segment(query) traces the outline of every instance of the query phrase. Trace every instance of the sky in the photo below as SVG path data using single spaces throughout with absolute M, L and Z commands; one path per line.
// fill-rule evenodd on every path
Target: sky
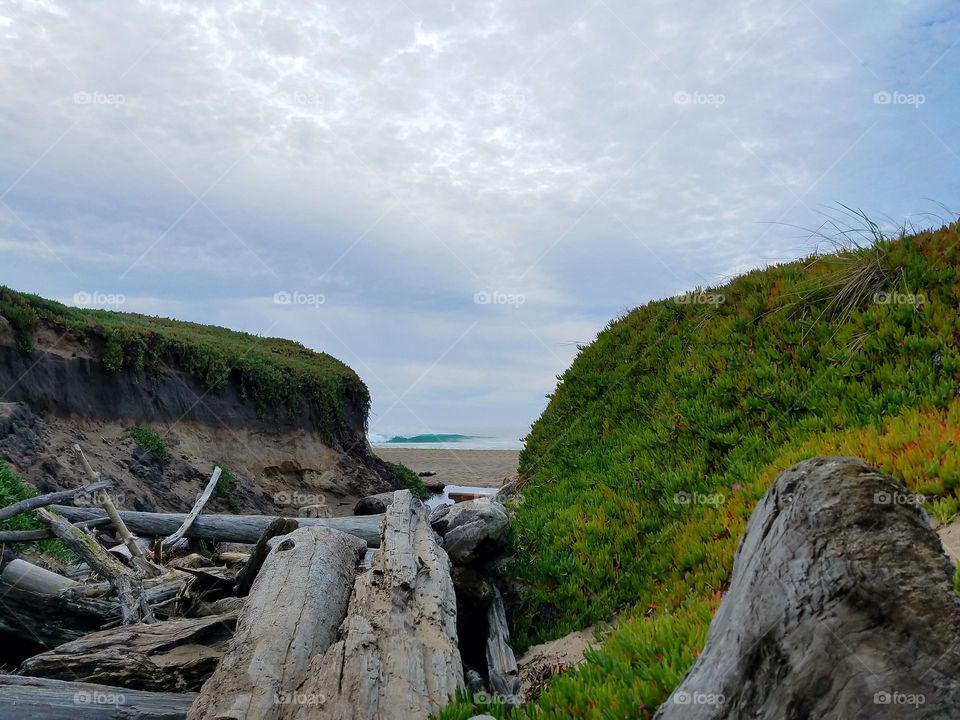
M 540 414 L 559 375 L 610 320 L 645 302 L 720 283 L 748 269 L 807 255 L 819 246 L 811 233 L 843 204 L 863 210 L 886 227 L 940 225 L 960 207 L 960 103 L 958 97 L 960 6 L 944 1 L 825 2 L 816 0 L 428 2 L 269 2 L 0 0 L 0 283 L 72 304 L 155 314 L 293 339 L 338 357 L 359 372 L 374 398 L 369 427 L 376 433 L 462 432 L 519 438 Z

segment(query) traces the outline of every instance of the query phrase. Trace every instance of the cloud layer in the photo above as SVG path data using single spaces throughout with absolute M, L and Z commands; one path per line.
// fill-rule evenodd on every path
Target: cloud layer
M 955 83 L 960 15 L 948 2 L 887 2 L 864 9 L 824 2 L 487 2 L 471 3 L 147 2 L 72 3 L 35 0 L 0 3 L 0 138 L 0 283 L 70 301 L 77 292 L 123 293 L 128 309 L 288 336 L 343 358 L 366 379 L 374 396 L 373 429 L 379 432 L 460 431 L 519 435 L 538 414 L 559 373 L 610 318 L 632 307 L 766 263 L 806 255 L 814 245 L 792 226 L 816 228 L 828 204 L 842 201 L 898 224 L 911 217 L 921 226 L 957 196 L 960 143 Z M 291 293 L 291 304 L 274 303 L 277 292 Z

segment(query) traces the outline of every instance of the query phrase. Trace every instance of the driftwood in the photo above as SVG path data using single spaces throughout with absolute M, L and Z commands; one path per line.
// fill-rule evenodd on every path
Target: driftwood
M 493 594 L 493 600 L 488 610 L 487 618 L 488 624 L 488 635 L 486 649 L 490 686 L 495 695 L 499 695 L 507 707 L 518 707 L 520 703 L 520 685 L 518 665 L 513 651 L 509 644 L 510 635 L 502 596 L 495 584 L 489 581 Z
M 237 597 L 246 597 L 262 565 L 270 552 L 269 541 L 275 537 L 288 534 L 296 530 L 298 526 L 297 521 L 292 519 L 278 518 L 269 525 L 258 540 L 251 555 L 237 576 L 234 592 Z
M 162 574 L 164 569 L 149 563 L 146 559 L 142 550 L 120 516 L 118 511 L 108 493 L 104 490 L 99 490 L 93 494 L 94 499 L 99 503 L 112 523 L 120 539 L 128 548 L 132 564 L 146 575 L 155 576 Z M 95 472 L 85 456 L 80 446 L 75 443 L 74 450 L 80 460 L 88 479 L 92 482 L 97 482 L 100 478 L 99 473 Z
M 193 694 L 158 693 L 138 691 L 93 684 L 7 675 L 0 675 L 0 717 L 7 720 L 182 720 L 194 698 Z
M 110 487 L 109 481 L 97 481 L 84 487 L 48 493 L 44 495 L 28 498 L 0 509 L 0 522 L 7 520 L 17 515 L 42 507 L 70 500 L 78 495 L 88 494 Z
M 116 591 L 122 611 L 123 623 L 128 624 L 140 622 L 155 622 L 155 618 L 144 596 L 142 582 L 126 567 L 104 549 L 91 537 L 45 509 L 37 509 L 37 517 L 50 527 L 54 534 L 79 556 L 96 572 L 106 579 Z
M 339 623 L 346 611 L 357 562 L 364 549 L 364 542 L 329 528 L 300 528 L 276 542 L 255 581 L 240 616 L 236 633 L 226 654 L 189 712 L 190 720 L 221 720 L 253 718 L 269 720 L 279 717 L 284 705 L 278 694 L 293 691 L 305 677 L 311 658 L 325 650 L 334 641 Z
M 41 529 L 25 531 L 6 531 L 0 532 L 0 544 L 6 543 L 10 544 L 32 542 L 55 537 L 52 531 L 48 528 L 41 528 Z M 106 517 L 83 522 L 73 524 L 79 528 L 89 528 L 101 526 L 109 523 L 109 518 Z
M 18 671 L 25 675 L 99 683 L 131 689 L 159 691 L 196 691 L 213 672 L 235 627 L 236 614 L 201 618 L 182 618 L 145 626 L 125 626 L 95 633 L 25 660 Z
M 293 695 L 294 703 L 287 706 L 285 720 L 313 720 L 320 717 L 341 720 L 402 720 L 427 717 L 440 711 L 463 683 L 463 669 L 457 641 L 455 592 L 450 574 L 450 562 L 431 527 L 425 506 L 408 491 L 398 491 L 385 516 L 382 545 L 373 558 L 371 569 L 357 577 L 347 616 L 340 629 L 340 640 L 312 661 L 307 679 Z
M 77 586 L 79 582 L 67 578 L 21 559 L 15 558 L 5 565 L 0 577 L 4 583 L 14 587 L 33 592 L 50 595 L 57 595 L 63 590 Z
M 73 591 L 69 590 L 58 596 L 14 586 L 0 580 L 0 632 L 24 641 L 36 643 L 48 649 L 79 638 L 88 633 L 96 631 L 121 619 L 120 605 L 114 601 L 73 595 Z
M 204 491 L 198 497 L 194 505 L 179 528 L 162 542 L 161 548 L 164 552 L 173 547 L 176 542 L 184 537 L 212 495 L 221 476 L 222 469 L 217 465 Z
M 276 516 L 208 514 L 198 517 L 187 532 L 185 537 L 228 542 L 256 543 L 269 525 L 276 520 Z M 370 515 L 329 518 L 294 518 L 300 527 L 325 527 L 338 530 L 362 538 L 371 547 L 378 547 L 380 542 L 380 526 L 384 515 Z M 120 511 L 120 516 L 131 530 L 143 536 L 165 537 L 176 530 L 186 519 L 186 514 Z M 95 508 L 80 508 L 69 506 L 55 505 L 50 508 L 71 522 L 80 522 L 104 517 L 103 511 Z

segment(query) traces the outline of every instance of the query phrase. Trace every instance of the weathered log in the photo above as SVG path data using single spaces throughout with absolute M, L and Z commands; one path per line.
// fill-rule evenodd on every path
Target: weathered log
M 257 574 L 270 551 L 269 542 L 272 538 L 293 532 L 298 526 L 296 521 L 292 519 L 278 518 L 269 525 L 259 539 L 249 559 L 238 574 L 234 590 L 236 597 L 246 597 L 249 593 Z
M 281 694 L 293 691 L 304 679 L 312 657 L 327 649 L 336 638 L 337 628 L 346 611 L 357 562 L 365 548 L 364 543 L 355 537 L 326 528 L 300 528 L 276 541 L 255 581 L 240 616 L 236 633 L 214 674 L 204 685 L 188 716 L 192 720 L 220 720 L 254 718 L 269 720 L 279 717 L 284 706 Z
M 61 596 L 16 587 L 0 580 L 0 632 L 30 642 L 37 643 L 48 649 L 76 639 L 88 633 L 99 630 L 105 625 L 119 621 L 122 616 L 119 603 L 103 599 L 74 596 L 69 589 Z
M 90 634 L 28 659 L 21 664 L 18 673 L 25 675 L 99 683 L 130 689 L 158 691 L 165 690 L 196 691 L 212 673 L 222 655 L 236 624 L 236 614 L 201 618 L 181 618 L 151 625 L 125 626 Z
M 94 684 L 0 674 L 0 717 L 8 720 L 182 720 L 194 698 L 194 694 L 158 693 L 129 690 Z
M 52 531 L 48 528 L 40 528 L 42 529 L 23 531 L 4 531 L 0 532 L 0 544 L 11 544 L 33 542 L 55 537 Z M 79 528 L 88 528 L 97 527 L 109 523 L 109 519 L 105 517 L 84 522 L 73 524 Z
M 463 669 L 457 641 L 455 592 L 450 574 L 450 562 L 429 523 L 427 509 L 408 491 L 398 491 L 386 514 L 381 547 L 374 556 L 371 569 L 357 577 L 348 614 L 340 629 L 340 640 L 312 661 L 307 679 L 293 695 L 283 718 L 290 720 L 329 718 L 339 720 L 388 720 L 427 717 L 440 711 L 457 689 L 463 686 Z
M 518 707 L 520 703 L 520 685 L 518 665 L 513 651 L 509 644 L 510 635 L 502 596 L 495 584 L 490 582 L 493 594 L 493 599 L 487 614 L 488 635 L 486 649 L 490 687 L 495 695 L 499 695 L 502 702 L 508 707 Z
M 197 518 L 185 535 L 189 538 L 247 543 L 256 543 L 264 531 L 278 516 L 206 514 Z M 371 515 L 328 518 L 291 518 L 297 521 L 299 527 L 325 527 L 338 530 L 362 538 L 372 548 L 380 545 L 380 527 L 384 515 Z M 186 518 L 186 514 L 120 511 L 120 516 L 131 530 L 141 535 L 164 537 L 177 529 Z M 72 522 L 78 522 L 104 517 L 103 511 L 95 508 L 78 508 L 69 506 L 55 505 L 50 508 Z
M 69 500 L 78 495 L 91 493 L 110 487 L 109 481 L 98 481 L 84 487 L 48 493 L 44 495 L 28 498 L 0 509 L 0 523 L 17 515 L 39 508 Z
M 33 592 L 50 595 L 57 595 L 63 590 L 77 586 L 78 582 L 18 558 L 14 558 L 4 567 L 0 578 L 3 582 L 15 587 Z
M 161 549 L 165 552 L 172 547 L 179 540 L 184 537 L 212 495 L 216 487 L 222 473 L 222 469 L 218 466 L 216 466 L 208 483 L 204 490 L 198 497 L 194 505 L 179 528 L 173 533 L 163 540 L 161 544 Z
M 115 588 L 122 611 L 124 625 L 140 622 L 156 622 L 144 595 L 141 580 L 133 575 L 130 570 L 106 551 L 92 538 L 46 509 L 42 508 L 36 511 L 39 519 L 50 527 L 54 534 L 79 556 L 96 572 L 106 579 Z

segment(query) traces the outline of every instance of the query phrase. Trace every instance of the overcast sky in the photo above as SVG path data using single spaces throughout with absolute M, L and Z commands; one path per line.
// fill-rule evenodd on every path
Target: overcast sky
M 651 299 L 673 295 L 768 263 L 809 254 L 815 244 L 790 225 L 815 229 L 832 202 L 844 202 L 890 223 L 930 224 L 960 207 L 960 105 L 957 101 L 960 11 L 954 2 L 895 1 L 833 2 L 811 0 L 427 2 L 235 2 L 0 0 L 0 283 L 64 301 L 150 313 L 292 338 L 345 360 L 367 381 L 374 399 L 373 432 L 480 432 L 517 437 L 539 414 L 560 373 L 610 319 Z

